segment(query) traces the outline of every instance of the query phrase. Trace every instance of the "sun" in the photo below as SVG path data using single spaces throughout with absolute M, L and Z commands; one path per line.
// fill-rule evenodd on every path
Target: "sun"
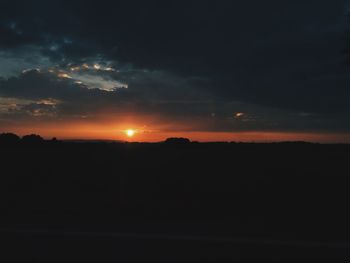
M 125 131 L 126 135 L 129 137 L 133 137 L 135 135 L 136 131 L 132 129 L 129 129 Z

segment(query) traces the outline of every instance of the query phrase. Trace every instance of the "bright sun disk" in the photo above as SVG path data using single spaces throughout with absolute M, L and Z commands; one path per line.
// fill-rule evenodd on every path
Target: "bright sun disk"
M 135 130 L 129 129 L 127 130 L 126 131 L 126 135 L 129 137 L 133 137 L 135 134 L 136 133 Z

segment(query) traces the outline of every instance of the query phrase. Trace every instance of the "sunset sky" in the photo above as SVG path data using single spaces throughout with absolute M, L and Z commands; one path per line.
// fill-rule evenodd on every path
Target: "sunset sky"
M 324 142 L 350 142 L 350 64 L 349 60 L 350 34 L 350 0 L 337 0 L 279 1 L 275 0 L 227 1 L 154 1 L 143 1 L 35 0 L 31 1 L 3 0 L 0 7 L 0 132 L 13 132 L 20 135 L 36 133 L 46 138 L 56 137 L 62 139 L 105 139 L 139 141 L 159 141 L 169 137 L 185 137 L 201 141 L 263 141 L 302 140 Z

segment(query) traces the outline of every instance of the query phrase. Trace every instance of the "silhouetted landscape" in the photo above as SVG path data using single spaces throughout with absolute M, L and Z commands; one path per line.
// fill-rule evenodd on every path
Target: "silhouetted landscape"
M 302 255 L 305 261 L 316 259 L 347 259 L 350 241 L 350 217 L 348 211 L 350 197 L 349 184 L 349 170 L 350 144 L 317 144 L 302 142 L 264 143 L 197 143 L 184 138 L 170 138 L 162 143 L 90 142 L 46 140 L 37 135 L 31 135 L 21 138 L 13 134 L 1 134 L 0 139 L 1 180 L 0 185 L 1 234 L 7 241 L 7 245 L 14 255 L 19 247 L 35 256 L 36 246 L 43 247 L 48 256 L 59 252 L 59 246 L 75 253 L 84 249 L 83 257 L 99 260 L 138 260 L 151 255 L 155 260 L 172 259 L 177 262 L 185 262 L 200 258 L 204 261 L 216 260 L 219 254 L 224 259 L 238 259 L 244 262 L 268 256 L 278 262 L 297 262 Z M 15 254 L 16 259 L 28 259 L 28 253 Z M 57 262 L 66 257 L 58 255 Z M 140 252 L 133 255 L 133 248 Z M 91 251 L 84 251 L 89 246 Z

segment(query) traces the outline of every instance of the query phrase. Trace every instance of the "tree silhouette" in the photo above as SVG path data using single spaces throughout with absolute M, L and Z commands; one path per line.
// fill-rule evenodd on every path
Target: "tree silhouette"
M 11 133 L 3 133 L 1 134 L 0 135 L 0 144 L 14 144 L 19 142 L 20 138 L 20 137 L 15 134 Z
M 165 141 L 166 144 L 187 144 L 191 142 L 188 138 L 183 138 L 179 137 L 181 138 L 167 138 Z
M 25 143 L 32 144 L 36 144 L 44 142 L 44 140 L 40 135 L 32 134 L 30 135 L 26 135 L 22 137 L 22 142 Z

